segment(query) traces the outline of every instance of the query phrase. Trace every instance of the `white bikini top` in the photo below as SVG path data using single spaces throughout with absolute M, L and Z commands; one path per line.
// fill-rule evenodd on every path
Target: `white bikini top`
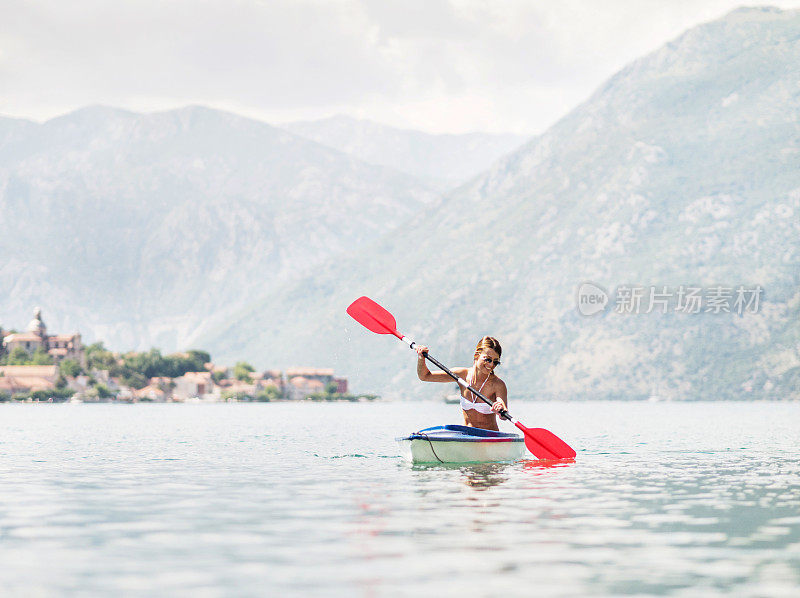
M 484 415 L 488 415 L 493 413 L 491 406 L 485 403 L 472 393 L 477 400 L 475 403 L 462 396 L 460 401 L 461 407 L 464 411 L 475 410 Z M 477 392 L 481 392 L 489 377 L 488 375 Z M 469 379 L 472 373 L 471 370 L 467 377 L 467 383 L 471 385 L 473 382 Z

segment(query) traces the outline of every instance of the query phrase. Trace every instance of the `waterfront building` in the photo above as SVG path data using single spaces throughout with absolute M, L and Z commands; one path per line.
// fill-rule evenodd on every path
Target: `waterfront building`
M 16 348 L 21 348 L 31 355 L 40 350 L 49 354 L 57 364 L 64 359 L 73 359 L 85 367 L 86 363 L 85 350 L 79 333 L 63 335 L 49 335 L 41 314 L 41 309 L 37 307 L 34 311 L 34 317 L 28 326 L 26 332 L 5 334 L 2 339 L 3 351 L 8 354 Z
M 37 366 L 0 366 L 0 392 L 9 394 L 33 392 L 43 390 L 54 390 L 59 375 L 58 366 L 51 365 Z
M 143 401 L 154 402 L 166 402 L 172 399 L 172 392 L 174 385 L 173 379 L 169 377 L 151 377 L 147 385 L 139 389 L 129 388 L 131 400 L 135 402 Z
M 295 400 L 302 400 L 313 394 L 324 393 L 326 385 L 321 380 L 307 378 L 303 376 L 293 376 L 288 383 L 288 398 Z
M 308 380 L 315 380 L 321 382 L 324 386 L 332 382 L 334 377 L 334 369 L 316 368 L 305 368 L 299 367 L 297 368 L 288 368 L 286 374 L 288 383 L 295 377 L 302 377 Z
M 287 388 L 286 392 L 287 398 L 295 400 L 301 400 L 313 394 L 324 393 L 328 384 L 332 383 L 334 376 L 334 370 L 325 368 L 309 368 L 298 367 L 287 369 L 286 375 L 287 379 Z
M 253 400 L 261 390 L 262 388 L 258 383 L 243 381 L 235 379 L 223 379 L 218 384 L 222 393 L 226 396 L 244 397 L 249 400 Z
M 274 386 L 282 393 L 285 391 L 285 383 L 282 372 L 279 370 L 265 370 L 260 375 L 264 385 L 267 386 Z
M 185 401 L 191 399 L 200 399 L 208 401 L 219 400 L 221 395 L 220 389 L 215 383 L 209 370 L 202 372 L 188 372 L 181 376 L 173 379 L 174 385 L 172 392 L 173 401 Z
M 325 393 L 332 383 L 335 387 L 334 392 L 344 394 L 348 393 L 348 381 L 344 378 L 339 378 L 335 377 L 333 369 L 319 368 L 289 368 L 286 373 L 287 383 L 287 388 L 286 393 L 290 399 L 303 399 L 312 394 Z

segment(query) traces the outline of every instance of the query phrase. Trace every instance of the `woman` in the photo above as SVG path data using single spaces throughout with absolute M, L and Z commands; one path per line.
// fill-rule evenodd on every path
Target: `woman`
M 473 366 L 466 368 L 452 368 L 451 371 L 493 402 L 491 407 L 473 393 L 459 386 L 461 393 L 461 405 L 466 426 L 498 431 L 498 427 L 496 414 L 502 410 L 507 410 L 507 391 L 505 383 L 495 375 L 494 370 L 500 363 L 502 349 L 498 341 L 493 337 L 485 336 L 478 343 L 475 350 Z M 425 354 L 429 351 L 427 346 L 416 346 L 418 356 L 417 373 L 420 380 L 432 382 L 452 382 L 452 378 L 443 372 L 431 373 L 425 362 Z

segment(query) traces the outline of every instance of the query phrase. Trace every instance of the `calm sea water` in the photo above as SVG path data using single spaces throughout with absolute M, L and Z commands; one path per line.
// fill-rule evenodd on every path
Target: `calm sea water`
M 548 468 L 533 461 L 472 466 L 413 466 L 401 460 L 393 437 L 432 425 L 459 422 L 458 406 L 430 403 L 362 404 L 84 405 L 0 405 L 0 595 L 5 596 L 407 596 L 411 594 L 485 596 L 800 596 L 800 403 L 516 403 L 511 411 L 523 424 L 551 429 L 579 450 L 576 463 Z

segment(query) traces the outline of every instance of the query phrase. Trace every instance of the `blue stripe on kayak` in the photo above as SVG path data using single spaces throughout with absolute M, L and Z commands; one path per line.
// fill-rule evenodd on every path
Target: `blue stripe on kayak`
M 523 442 L 522 438 L 518 436 L 511 438 L 488 438 L 466 437 L 454 437 L 421 435 L 416 432 L 408 437 L 400 438 L 396 440 L 428 440 L 432 442 L 464 442 L 481 443 L 514 442 Z
M 523 438 L 516 434 L 506 433 L 460 425 L 450 424 L 452 425 L 438 426 L 431 427 L 413 433 L 407 437 L 398 438 L 395 440 L 409 440 L 420 439 L 434 441 L 477 442 L 522 442 Z

